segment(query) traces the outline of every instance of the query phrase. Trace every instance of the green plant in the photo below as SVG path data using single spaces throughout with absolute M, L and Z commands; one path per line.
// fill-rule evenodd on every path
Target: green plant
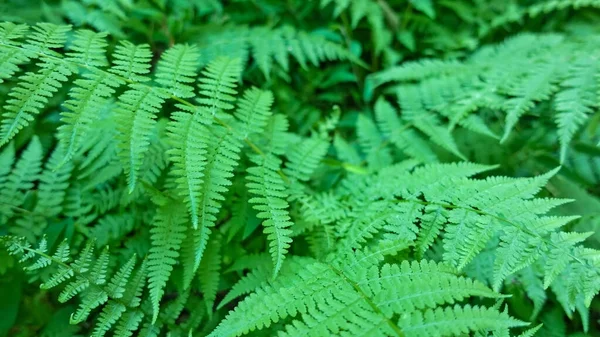
M 389 0 L 367 1 L 237 1 L 195 0 L 60 1 L 10 0 L 0 6 L 12 10 L 0 16 L 0 144 L 0 306 L 0 336 L 327 336 L 504 336 L 593 335 L 598 334 L 600 277 L 600 204 L 599 97 L 597 1 L 445 1 Z

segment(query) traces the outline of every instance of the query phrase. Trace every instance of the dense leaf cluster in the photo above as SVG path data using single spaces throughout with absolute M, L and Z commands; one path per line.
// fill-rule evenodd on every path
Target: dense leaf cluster
M 234 0 L 7 0 L 0 4 L 0 313 L 0 336 L 72 337 L 77 336 L 460 336 L 593 336 L 599 333 L 600 309 L 600 127 L 600 2 L 596 0 L 493 1 L 369 0 Z

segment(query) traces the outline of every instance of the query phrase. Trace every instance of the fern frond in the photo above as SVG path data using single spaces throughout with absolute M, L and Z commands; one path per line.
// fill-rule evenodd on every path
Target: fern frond
M 120 320 L 115 327 L 115 336 L 124 337 L 131 337 L 134 333 L 134 332 L 138 330 L 140 324 L 143 318 L 143 313 L 136 311 L 130 311 L 123 314 Z
M 366 80 L 364 96 L 368 101 L 372 98 L 374 89 L 386 83 L 395 81 L 399 82 L 421 80 L 438 75 L 447 75 L 467 72 L 472 70 L 466 65 L 454 60 L 445 61 L 445 60 L 426 59 L 419 61 L 405 63 L 400 66 L 389 68 L 381 72 L 370 75 Z
M 366 156 L 365 160 L 370 170 L 377 170 L 389 165 L 392 163 L 392 157 L 388 145 L 380 133 L 375 123 L 369 118 L 362 114 L 357 118 L 356 129 L 358 138 L 358 142 L 362 151 Z
M 411 157 L 418 159 L 425 163 L 437 161 L 437 157 L 425 140 L 416 132 L 398 118 L 397 113 L 391 104 L 381 97 L 377 101 L 374 108 L 377 123 L 384 136 L 399 149 Z
M 511 317 L 505 312 L 498 312 L 497 310 L 483 307 L 466 305 L 463 307 L 456 305 L 457 306 L 441 309 L 429 310 L 423 313 L 418 312 L 417 314 L 400 320 L 399 324 L 403 326 L 407 336 L 449 336 L 465 334 L 470 331 L 493 330 L 505 328 L 526 326 L 528 324 Z
M 542 309 L 547 299 L 547 297 L 542 279 L 537 275 L 541 275 L 540 274 L 535 265 L 524 269 L 518 273 L 518 279 L 523 285 L 528 297 L 532 300 L 534 306 L 531 318 L 533 320 L 538 316 Z
M 156 322 L 159 314 L 159 308 L 160 302 L 164 293 L 164 289 L 179 255 L 179 251 L 185 236 L 186 225 L 185 214 L 181 206 L 174 202 L 161 206 L 153 222 L 153 228 L 150 230 L 152 243 L 148 258 L 148 285 L 150 292 L 150 296 L 152 303 L 153 314 L 152 323 Z
M 206 68 L 202 73 L 204 77 L 200 77 L 198 86 L 201 97 L 197 99 L 199 103 L 207 107 L 213 116 L 220 110 L 229 110 L 235 108 L 232 104 L 235 100 L 237 83 L 239 79 L 242 69 L 241 63 L 239 59 L 233 59 L 225 57 L 221 57 L 208 64 Z
M 69 184 L 69 179 L 72 173 L 73 165 L 69 163 L 59 166 L 65 153 L 58 146 L 52 153 L 47 161 L 39 178 L 40 182 L 38 187 L 37 202 L 33 212 L 42 214 L 46 217 L 53 217 L 61 213 L 63 203 Z
M 199 64 L 199 55 L 197 46 L 187 45 L 176 45 L 170 48 L 162 54 L 157 66 L 156 73 L 156 81 L 164 87 L 168 91 L 170 95 L 182 98 L 194 97 L 194 88 L 188 84 L 193 83 L 197 76 L 196 71 Z
M 41 170 L 43 154 L 42 146 L 38 137 L 34 136 L 12 169 L 10 174 L 4 178 L 4 182 L 0 191 L 0 223 L 5 223 L 14 213 L 14 207 L 20 207 L 25 200 L 26 193 L 32 189 L 36 180 Z M 15 153 L 10 151 L 3 152 L 3 156 L 10 158 Z M 5 170 L 10 170 L 10 165 Z
M 311 176 L 317 168 L 321 161 L 325 156 L 329 147 L 329 143 L 323 139 L 314 136 L 303 140 L 294 146 L 288 154 L 288 161 L 284 170 L 284 173 L 290 178 L 295 180 L 304 182 L 309 180 Z
M 48 102 L 49 98 L 53 96 L 73 72 L 74 68 L 72 64 L 59 59 L 47 59 L 37 64 L 40 68 L 38 72 L 29 72 L 19 77 L 19 84 L 12 88 L 6 103 L 0 128 L 0 147 L 9 141 L 21 130 L 33 121 L 35 115 L 39 114 Z
M 206 162 L 203 172 L 203 180 L 200 190 L 203 191 L 199 200 L 198 221 L 197 229 L 193 229 L 186 237 L 182 250 L 182 254 L 184 273 L 184 285 L 189 285 L 197 270 L 208 241 L 211 232 L 217 220 L 217 215 L 221 208 L 224 198 L 224 194 L 229 190 L 234 169 L 240 160 L 239 153 L 241 149 L 241 142 L 232 134 L 232 130 L 227 129 L 219 125 L 213 125 L 207 145 Z
M 97 259 L 93 260 L 93 242 L 88 241 L 76 260 L 71 261 L 69 246 L 65 240 L 59 245 L 54 254 L 50 255 L 47 252 L 47 242 L 44 237 L 37 248 L 32 248 L 30 244 L 19 238 L 5 236 L 1 239 L 7 247 L 11 255 L 21 256 L 21 263 L 31 263 L 24 269 L 28 271 L 43 269 L 51 271 L 49 279 L 41 285 L 42 289 L 50 289 L 65 283 L 64 288 L 59 297 L 60 302 L 64 302 L 78 295 L 82 301 L 70 319 L 70 324 L 76 324 L 86 320 L 92 310 L 102 307 L 99 318 L 96 322 L 92 335 L 100 337 L 105 335 L 119 319 L 126 315 L 138 315 L 136 307 L 139 302 L 145 279 L 145 264 L 144 262 L 134 277 L 129 278 L 135 266 L 135 256 L 129 259 L 109 281 L 108 277 L 107 268 L 109 261 L 108 249 L 104 250 Z
M 273 95 L 270 91 L 264 91 L 256 88 L 252 88 L 245 91 L 242 98 L 239 100 L 237 109 L 235 110 L 234 115 L 240 123 L 239 129 L 239 133 L 242 139 L 247 139 L 252 133 L 261 133 L 267 125 L 269 118 L 272 114 L 271 109 L 274 100 Z
M 407 122 L 411 124 L 430 138 L 435 143 L 464 160 L 465 158 L 458 149 L 453 137 L 447 128 L 442 127 L 440 122 L 436 116 L 427 112 L 424 108 L 419 96 L 416 92 L 417 88 L 412 86 L 403 86 L 398 89 L 397 93 L 400 106 L 402 110 L 402 114 L 405 118 Z
M 150 71 L 150 62 L 153 57 L 148 44 L 135 45 L 127 41 L 121 41 L 116 47 L 113 55 L 113 66 L 108 70 L 112 73 L 125 78 L 133 82 L 145 82 L 151 80 L 146 76 Z
M 69 160 L 78 151 L 85 136 L 89 134 L 89 130 L 93 124 L 99 117 L 97 111 L 108 103 L 108 98 L 115 94 L 115 89 L 121 85 L 121 81 L 109 73 L 101 71 L 92 71 L 85 74 L 74 82 L 75 86 L 70 91 L 70 100 L 65 101 L 64 106 L 68 110 L 61 113 L 61 120 L 63 124 L 58 129 L 58 137 L 65 149 L 65 161 Z
M 219 28 L 209 27 L 206 34 L 200 34 L 198 40 L 202 63 L 207 64 L 223 56 L 239 58 L 244 64 L 251 54 L 259 68 L 268 79 L 275 62 L 285 71 L 289 71 L 289 60 L 290 56 L 296 59 L 304 69 L 308 61 L 317 67 L 321 62 L 333 60 L 350 60 L 360 63 L 344 46 L 328 40 L 320 35 L 302 32 L 288 26 L 279 28 L 263 27 L 224 26 Z
M 370 75 L 365 86 L 365 96 L 371 97 L 376 86 L 391 82 L 399 82 L 397 89 L 404 116 L 405 102 L 416 102 L 418 119 L 415 126 L 432 138 L 434 142 L 454 152 L 456 148 L 447 130 L 451 130 L 458 126 L 477 133 L 497 138 L 492 122 L 496 113 L 504 114 L 504 129 L 500 142 L 506 142 L 512 130 L 525 114 L 542 118 L 540 113 L 548 102 L 553 100 L 554 104 L 549 109 L 557 126 L 561 163 L 565 160 L 568 146 L 574 135 L 584 124 L 588 116 L 599 104 L 592 98 L 597 90 L 596 72 L 597 68 L 590 58 L 597 51 L 596 36 L 590 33 L 580 40 L 571 35 L 553 34 L 520 34 L 494 46 L 484 46 L 463 62 L 456 60 L 431 60 L 411 62 Z M 417 123 L 422 118 L 425 123 Z
M 183 201 L 186 203 L 194 228 L 198 228 L 199 216 L 199 212 L 201 208 L 200 202 L 203 192 L 202 188 L 205 174 L 204 169 L 207 163 L 207 149 L 210 142 L 210 131 L 208 127 L 212 124 L 209 114 L 204 108 L 199 107 L 190 113 L 182 111 L 175 112 L 171 116 L 172 120 L 167 127 L 169 140 L 172 147 L 168 152 L 170 161 L 174 164 L 171 173 L 176 177 L 175 181 L 179 195 L 183 197 Z
M 588 116 L 599 104 L 595 98 L 597 93 L 600 89 L 597 83 L 597 78 L 599 75 L 599 69 L 593 61 L 589 58 L 583 58 L 569 68 L 567 76 L 561 83 L 562 90 L 555 97 L 555 104 L 557 112 L 555 119 L 558 129 L 557 131 L 561 147 L 560 154 L 561 163 L 565 162 L 568 147 L 575 133 L 583 124 L 587 120 Z
M 428 205 L 423 209 L 423 214 L 420 218 L 420 229 L 418 233 L 416 244 L 417 253 L 422 257 L 440 233 L 444 223 L 446 223 L 447 219 L 446 209 L 437 205 Z
M 20 70 L 18 66 L 29 61 L 29 57 L 21 49 L 13 47 L 19 44 L 18 40 L 22 39 L 28 31 L 28 26 L 23 24 L 19 25 L 8 22 L 2 22 L 0 25 L 0 83 L 4 83 L 4 79 L 12 78 L 11 77 Z
M 115 117 L 119 120 L 118 128 L 119 134 L 118 138 L 119 142 L 119 156 L 126 174 L 130 193 L 134 191 L 139 178 L 145 155 L 150 145 L 149 140 L 150 135 L 156 124 L 157 115 L 163 105 L 165 98 L 162 94 L 150 87 L 138 84 L 134 84 L 124 93 L 119 98 L 119 106 L 117 109 Z
M 91 229 L 90 233 L 95 239 L 96 244 L 98 247 L 102 247 L 112 242 L 116 242 L 120 239 L 124 238 L 126 234 L 130 232 L 134 227 L 135 214 L 129 213 L 125 213 L 123 214 L 108 214 L 97 220 L 95 226 Z
M 556 85 L 558 74 L 557 69 L 559 66 L 556 61 L 552 62 L 538 64 L 528 73 L 516 83 L 511 83 L 507 89 L 507 93 L 514 97 L 506 101 L 503 108 L 507 111 L 505 127 L 501 142 L 506 140 L 511 131 L 521 116 L 528 111 L 534 106 L 534 102 L 547 99 L 558 89 Z
M 199 276 L 200 288 L 204 296 L 204 299 L 208 314 L 212 315 L 213 308 L 217 293 L 221 267 L 221 240 L 218 236 L 213 238 L 208 244 L 205 252 L 202 257 L 198 272 Z
M 218 305 L 216 309 L 219 309 L 226 305 L 235 299 L 245 294 L 247 294 L 255 290 L 269 280 L 272 272 L 270 266 L 266 265 L 259 265 L 258 267 L 251 271 L 239 280 L 236 284 L 231 287 L 231 289 Z
M 341 247 L 355 248 L 381 238 L 398 236 L 407 239 L 416 233 L 415 251 L 422 254 L 433 241 L 444 245 L 443 260 L 461 269 L 466 267 L 492 241 L 494 249 L 493 288 L 499 289 L 506 277 L 539 261 L 550 259 L 561 273 L 578 273 L 572 279 L 578 281 L 572 285 L 589 298 L 596 287 L 589 283 L 599 272 L 591 256 L 580 257 L 582 246 L 553 242 L 555 231 L 574 218 L 544 215 L 551 209 L 566 202 L 558 199 L 539 199 L 534 196 L 557 171 L 556 169 L 538 177 L 513 179 L 500 177 L 491 177 L 484 180 L 470 179 L 466 177 L 493 168 L 472 164 L 450 165 L 437 164 L 417 168 L 411 173 L 406 173 L 411 167 L 379 171 L 377 179 L 367 176 L 348 176 L 337 196 L 346 206 L 347 210 L 340 220 Z M 564 245 L 564 251 L 556 252 L 561 258 L 552 258 L 550 252 Z M 397 208 L 391 202 L 397 203 L 397 196 L 403 196 Z M 556 272 L 545 270 L 550 280 Z M 493 244 L 492 237 L 496 237 L 500 240 Z M 437 241 L 443 232 L 443 238 Z M 392 182 L 398 182 L 396 186 Z
M 456 316 L 446 317 L 448 324 L 454 319 L 460 326 L 461 332 L 488 328 L 521 326 L 520 322 L 491 308 L 482 309 L 489 315 L 481 315 L 481 325 L 470 325 L 466 319 L 472 317 L 476 323 L 479 312 L 472 312 L 470 306 L 465 306 L 463 314 L 451 307 L 439 307 L 447 303 L 451 304 L 471 296 L 496 297 L 500 296 L 480 283 L 460 277 L 454 269 L 448 266 L 427 261 L 379 266 L 385 253 L 398 251 L 391 246 L 382 246 L 372 251 L 367 250 L 344 254 L 327 263 L 314 260 L 298 270 L 283 274 L 242 301 L 209 336 L 240 336 L 253 330 L 268 327 L 274 322 L 291 317 L 296 319 L 286 326 L 285 336 L 302 336 L 340 334 L 383 336 L 394 334 L 403 335 L 419 325 L 413 324 L 423 320 L 421 310 L 427 309 L 433 312 L 456 311 Z M 441 290 L 446 282 L 455 285 L 461 291 Z M 403 318 L 397 324 L 389 318 L 400 312 Z M 442 321 L 438 314 L 425 316 L 429 319 Z
M 544 280 L 544 288 L 548 288 L 549 286 L 560 273 L 565 270 L 572 258 L 571 253 L 573 246 L 584 241 L 586 239 L 594 233 L 578 233 L 574 232 L 570 233 L 564 232 L 559 233 L 552 233 L 551 238 L 552 246 L 546 260 Z
M 13 143 L 8 144 L 0 153 L 0 186 L 3 190 L 6 182 L 12 169 L 15 158 L 15 148 Z
M 257 217 L 261 219 L 266 219 L 263 223 L 265 233 L 269 242 L 269 251 L 271 255 L 274 269 L 273 272 L 274 277 L 278 274 L 286 254 L 292 241 L 290 236 L 291 232 L 289 228 L 292 224 L 288 211 L 287 194 L 284 182 L 277 172 L 280 165 L 280 160 L 273 156 L 269 155 L 267 157 L 256 159 L 258 166 L 248 168 L 247 185 L 248 191 L 256 196 L 248 201 L 253 204 L 254 209 L 258 211 Z
M 95 67 L 102 67 L 108 65 L 108 62 L 105 55 L 106 51 L 107 43 L 105 39 L 107 35 L 106 33 L 97 33 L 87 30 L 79 30 L 75 32 L 75 37 L 72 44 L 68 48 L 73 51 L 66 54 L 68 59 L 86 66 Z
M 57 54 L 53 49 L 62 48 L 67 40 L 67 34 L 71 29 L 71 25 L 57 25 L 49 23 L 39 23 L 32 27 L 33 31 L 29 36 L 24 46 L 28 51 L 36 54 L 57 55 Z

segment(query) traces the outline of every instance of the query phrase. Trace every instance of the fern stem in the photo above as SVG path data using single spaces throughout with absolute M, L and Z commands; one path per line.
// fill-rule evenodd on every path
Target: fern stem
M 328 264 L 326 265 L 346 282 L 353 287 L 353 288 L 365 301 L 373 310 L 374 312 L 383 317 L 392 330 L 395 332 L 398 337 L 405 337 L 405 335 L 401 328 L 396 325 L 391 319 L 387 318 L 383 312 L 362 290 L 357 283 L 350 279 L 345 276 L 342 271 Z

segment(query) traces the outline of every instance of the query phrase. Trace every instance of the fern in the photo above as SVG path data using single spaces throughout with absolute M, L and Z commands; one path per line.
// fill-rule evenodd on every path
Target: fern
M 267 156 L 268 157 L 255 159 L 257 166 L 248 169 L 247 183 L 248 191 L 257 196 L 248 200 L 258 212 L 257 217 L 261 219 L 266 219 L 263 223 L 265 233 L 269 242 L 269 253 L 271 254 L 273 265 L 273 275 L 276 276 L 281 268 L 282 264 L 291 242 L 290 236 L 291 232 L 289 228 L 292 224 L 287 210 L 288 204 L 285 200 L 287 196 L 282 178 L 277 173 L 280 163 L 275 157 Z
M 3 242 L 8 248 L 11 255 L 21 256 L 21 261 L 31 263 L 24 269 L 31 272 L 41 269 L 52 268 L 52 272 L 47 280 L 41 285 L 42 289 L 48 289 L 56 287 L 64 283 L 64 288 L 59 297 L 59 301 L 65 302 L 76 296 L 80 296 L 82 302 L 70 318 L 72 324 L 84 321 L 94 309 L 101 307 L 102 311 L 92 334 L 94 336 L 103 336 L 126 311 L 134 312 L 139 310 L 141 290 L 144 284 L 145 263 L 143 262 L 136 276 L 130 277 L 135 265 L 135 256 L 126 263 L 109 279 L 107 273 L 107 267 L 109 258 L 108 251 L 104 250 L 97 259 L 93 259 L 93 249 L 90 241 L 76 260 L 71 261 L 69 246 L 66 242 L 62 242 L 53 255 L 47 254 L 47 241 L 43 238 L 38 248 L 32 248 L 30 244 L 16 238 L 4 237 Z
M 343 47 L 316 34 L 311 34 L 300 31 L 288 26 L 276 29 L 265 27 L 256 27 L 252 28 L 223 26 L 225 27 L 207 27 L 208 34 L 203 34 L 197 41 L 200 47 L 201 62 L 206 64 L 222 56 L 239 58 L 245 63 L 250 53 L 265 76 L 269 77 L 275 62 L 286 71 L 290 68 L 288 59 L 291 55 L 302 67 L 307 68 L 308 62 L 317 67 L 321 62 L 329 60 L 343 60 L 348 59 L 358 61 Z
M 0 83 L 3 83 L 5 79 L 11 78 L 15 73 L 19 71 L 19 65 L 28 61 L 29 57 L 18 49 L 16 48 L 11 48 L 18 44 L 16 40 L 23 39 L 27 30 L 27 25 L 17 25 L 13 23 L 3 22 L 0 25 L 0 46 L 2 54 L 0 61 Z
M 199 88 L 199 93 L 202 98 L 198 99 L 199 103 L 207 107 L 212 115 L 216 114 L 218 110 L 231 110 L 234 106 L 230 103 L 236 100 L 234 96 L 237 92 L 235 89 L 237 80 L 241 70 L 241 65 L 238 59 L 233 59 L 222 57 L 209 64 L 203 73 L 204 77 L 200 79 Z
M 204 299 L 207 307 L 207 311 L 211 316 L 214 304 L 216 298 L 220 276 L 221 262 L 221 247 L 220 240 L 217 239 L 211 240 L 207 246 L 207 249 L 201 261 L 199 272 L 200 287 L 204 295 Z
M 156 322 L 159 312 L 159 303 L 164 293 L 164 288 L 167 282 L 179 255 L 179 250 L 185 235 L 185 219 L 180 208 L 176 207 L 175 203 L 167 203 L 160 208 L 154 220 L 154 228 L 150 231 L 152 243 L 148 258 L 148 282 L 153 309 L 153 316 L 152 323 Z
M 41 6 L 33 0 L 7 0 L 0 8 L 0 23 L 0 287 L 4 314 L 0 334 L 31 336 L 237 336 L 242 335 L 331 336 L 525 336 L 573 333 L 598 334 L 594 321 L 600 282 L 597 197 L 600 174 L 598 121 L 597 4 L 589 0 L 515 1 L 397 1 L 337 0 L 276 2 L 264 0 L 228 2 L 226 7 L 216 0 L 170 1 L 48 1 Z
M 127 41 L 121 41 L 116 47 L 113 56 L 113 67 L 110 68 L 109 71 L 130 81 L 135 82 L 144 82 L 150 79 L 146 76 L 150 71 L 150 63 L 152 56 L 149 46 L 144 44 L 140 45 L 135 45 Z
M 48 59 L 38 63 L 40 69 L 38 73 L 30 72 L 20 77 L 20 86 L 14 88 L 9 95 L 11 98 L 6 101 L 5 110 L 0 128 L 0 145 L 6 144 L 9 141 L 22 129 L 34 120 L 34 116 L 40 113 L 41 108 L 48 102 L 48 98 L 52 96 L 58 89 L 61 85 L 61 82 L 65 82 L 72 73 L 74 69 L 68 64 L 60 60 Z
M 167 89 L 170 95 L 183 98 L 194 97 L 193 87 L 189 86 L 188 83 L 193 83 L 195 80 L 199 55 L 195 46 L 181 45 L 176 45 L 165 52 L 162 56 L 157 66 L 156 75 L 156 81 Z
M 432 116 L 433 120 L 423 124 L 429 129 L 438 123 L 433 116 L 437 114 L 448 121 L 448 128 L 452 129 L 457 124 L 469 130 L 494 137 L 494 133 L 484 120 L 476 114 L 486 109 L 505 112 L 506 116 L 501 142 L 505 142 L 523 115 L 529 113 L 543 102 L 554 100 L 556 113 L 554 118 L 558 127 L 557 131 L 561 148 L 560 159 L 564 163 L 572 138 L 598 103 L 589 98 L 596 91 L 595 68 L 590 66 L 588 54 L 595 52 L 595 44 L 586 41 L 595 41 L 597 36 L 590 34 L 582 40 L 559 34 L 536 35 L 522 34 L 496 46 L 484 46 L 464 62 L 431 60 L 409 63 L 371 75 L 365 93 L 367 98 L 371 98 L 374 87 L 391 81 L 404 83 L 397 90 L 403 113 L 408 113 L 415 108 L 402 106 L 407 97 L 424 102 L 427 113 L 418 116 Z M 442 133 L 429 131 L 429 135 L 439 144 L 453 150 L 453 136 L 447 133 L 440 140 Z M 416 87 L 408 81 L 419 81 Z
M 426 261 L 409 263 L 405 262 L 399 265 L 380 264 L 385 254 L 398 249 L 391 245 L 385 245 L 372 250 L 357 251 L 325 263 L 314 261 L 298 272 L 285 275 L 258 290 L 247 298 L 212 332 L 211 336 L 238 336 L 253 330 L 269 326 L 274 322 L 290 317 L 299 319 L 288 323 L 283 334 L 296 336 L 318 334 L 341 333 L 380 335 L 436 335 L 440 332 L 451 333 L 436 327 L 451 321 L 455 322 L 457 331 L 466 332 L 470 330 L 507 328 L 522 325 L 519 321 L 493 309 L 481 309 L 468 306 L 442 307 L 423 316 L 420 310 L 439 307 L 444 304 L 451 304 L 471 296 L 496 297 L 501 296 L 479 283 L 460 277 L 451 267 Z M 456 289 L 438 293 L 429 291 L 447 283 Z M 403 312 L 403 318 L 397 321 L 392 319 L 394 313 Z M 467 320 L 460 319 L 466 316 Z
M 160 94 L 151 88 L 136 84 L 119 97 L 119 106 L 116 113 L 116 118 L 122 122 L 118 125 L 119 137 L 119 156 L 128 179 L 128 185 L 130 193 L 135 189 L 139 176 L 144 157 L 149 147 L 149 137 L 156 124 L 157 115 L 165 99 L 164 95 Z
M 81 145 L 82 137 L 88 133 L 91 126 L 97 119 L 96 112 L 104 105 L 108 103 L 107 98 L 116 91 L 111 87 L 118 87 L 120 83 L 108 73 L 90 73 L 84 75 L 85 79 L 79 79 L 74 82 L 77 86 L 72 89 L 71 94 L 72 100 L 65 101 L 65 107 L 69 110 L 62 113 L 62 120 L 63 124 L 59 129 L 58 137 L 67 148 L 65 156 L 67 160 L 71 158 L 74 152 L 78 151 Z
M 43 151 L 39 138 L 34 137 L 29 144 L 19 160 L 16 163 L 8 175 L 5 175 L 0 194 L 0 208 L 2 216 L 0 219 L 0 224 L 6 224 L 9 218 L 14 214 L 15 208 L 20 206 L 25 202 L 26 194 L 33 186 L 41 170 Z M 10 165 L 9 158 L 15 155 L 8 150 L 2 155 L 8 157 L 4 162 L 8 164 L 6 167 L 6 171 L 10 170 Z

